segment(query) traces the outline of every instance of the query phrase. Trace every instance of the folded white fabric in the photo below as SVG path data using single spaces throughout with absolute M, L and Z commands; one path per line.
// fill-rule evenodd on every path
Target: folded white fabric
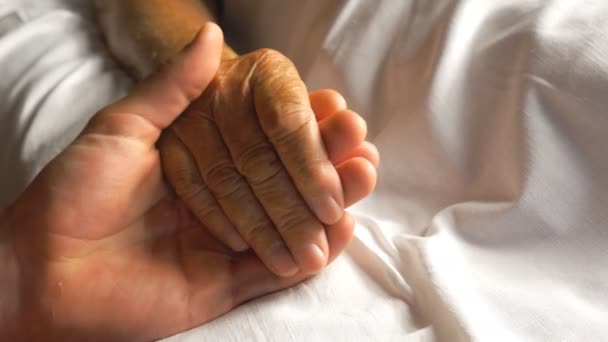
M 320 276 L 295 288 L 249 303 L 208 324 L 167 340 L 174 341 L 395 341 L 411 340 L 552 341 L 604 340 L 608 333 L 608 126 L 608 3 L 603 1 L 477 0 L 330 1 L 226 0 L 223 19 L 231 39 L 243 50 L 265 46 L 282 50 L 296 62 L 311 89 L 333 87 L 345 94 L 352 108 L 364 115 L 369 122 L 370 138 L 380 149 L 382 160 L 378 190 L 372 197 L 352 209 L 358 220 L 356 236 L 347 253 Z M 68 143 L 97 108 L 123 94 L 130 83 L 112 64 L 87 14 L 88 2 L 39 0 L 32 2 L 0 0 L 0 13 L 17 13 L 24 22 L 0 36 L 0 134 L 5 140 L 0 146 L 0 206 L 15 197 L 45 162 Z
M 4 207 L 17 197 L 44 165 L 72 141 L 93 114 L 99 109 L 125 93 L 132 83 L 112 61 L 103 44 L 101 37 L 90 20 L 83 2 L 81 6 L 67 7 L 73 2 L 47 1 L 10 1 L 0 0 L 0 23 L 4 23 L 0 37 L 0 117 L 0 136 L 2 140 L 0 151 L 0 207 Z
M 439 340 L 540 341 L 604 340 L 608 333 L 608 182 L 608 98 L 608 4 L 603 1 L 441 1 L 344 1 L 327 5 L 266 0 L 262 14 L 233 16 L 233 26 L 257 28 L 247 31 L 255 45 L 270 44 L 291 56 L 305 71 L 310 87 L 335 87 L 347 96 L 351 106 L 367 117 L 373 142 L 379 146 L 383 161 L 377 193 L 354 209 L 359 216 L 359 227 L 350 254 L 388 293 L 409 303 L 423 325 L 430 325 Z M 279 33 L 272 31 L 275 23 L 297 23 L 296 28 Z M 229 2 L 236 11 L 246 0 Z M 249 4 L 248 14 L 260 7 Z
M 606 113 L 608 81 L 607 6 L 605 2 L 483 1 L 436 2 L 416 2 L 408 25 L 396 21 L 393 45 L 382 51 L 374 82 L 361 82 L 357 68 L 339 68 L 339 74 L 356 78 L 346 83 L 347 94 L 369 92 L 374 104 L 365 108 L 384 161 L 378 193 L 356 210 L 379 221 L 388 219 L 397 230 L 384 230 L 393 245 L 391 262 L 402 265 L 402 274 L 412 289 L 415 309 L 423 314 L 442 340 L 470 339 L 489 341 L 540 341 L 603 340 L 608 332 L 608 214 L 608 117 Z M 329 51 L 331 64 L 343 66 L 359 54 L 352 50 L 342 58 Z M 438 13 L 437 21 L 428 26 L 433 13 Z

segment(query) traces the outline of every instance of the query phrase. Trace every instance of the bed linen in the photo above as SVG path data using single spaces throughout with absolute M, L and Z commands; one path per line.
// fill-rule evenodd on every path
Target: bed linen
M 371 140 L 378 146 L 382 156 L 378 189 L 372 196 L 350 210 L 358 220 L 355 238 L 345 254 L 319 276 L 291 289 L 248 303 L 208 324 L 166 340 L 173 341 L 598 341 L 608 336 L 608 40 L 608 4 L 603 1 L 476 0 L 328 1 L 232 0 L 225 3 L 222 21 L 233 44 L 242 51 L 263 47 L 277 48 L 293 59 L 311 89 L 332 87 L 344 93 L 351 107 L 368 119 Z M 89 1 L 0 0 L 0 135 L 4 139 L 0 153 L 0 206 L 15 198 L 37 171 L 75 136 L 93 112 L 126 92 L 131 83 L 110 59 L 93 24 Z

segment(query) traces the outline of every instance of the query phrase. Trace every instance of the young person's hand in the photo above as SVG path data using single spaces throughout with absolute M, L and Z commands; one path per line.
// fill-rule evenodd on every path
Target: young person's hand
M 164 69 L 139 85 L 129 96 L 99 112 L 75 141 L 43 169 L 26 191 L 2 216 L 0 226 L 7 225 L 0 232 L 0 251 L 3 280 L 0 284 L 0 340 L 126 340 L 153 340 L 192 328 L 223 314 L 243 302 L 293 285 L 310 276 L 303 271 L 286 278 L 275 276 L 252 252 L 235 253 L 210 235 L 173 194 L 163 177 L 157 141 L 161 134 L 205 89 L 216 73 L 222 48 L 222 32 L 213 24 L 206 26 L 190 48 Z M 326 229 L 329 260 L 334 259 L 350 241 L 354 224 L 350 216 L 344 215 L 339 221 Z M 357 181 L 359 171 L 369 168 L 367 160 L 356 158 L 341 173 L 346 204 L 363 196 L 357 192 L 367 186 Z

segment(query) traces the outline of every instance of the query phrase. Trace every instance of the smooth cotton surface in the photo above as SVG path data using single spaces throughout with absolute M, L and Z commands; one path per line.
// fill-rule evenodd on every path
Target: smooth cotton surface
M 358 220 L 356 236 L 347 253 L 316 278 L 288 290 L 249 303 L 204 326 L 168 339 L 174 341 L 593 341 L 608 337 L 608 113 L 608 5 L 605 1 L 451 0 L 356 1 L 226 0 L 223 20 L 231 42 L 243 52 L 260 47 L 276 47 L 294 60 L 311 89 L 333 87 L 344 94 L 352 107 L 368 120 L 371 138 L 383 156 L 377 193 L 352 209 Z M 0 0 L 0 147 L 0 206 L 15 198 L 38 170 L 75 136 L 94 111 L 126 92 L 131 83 L 111 60 L 91 19 L 89 2 L 54 0 L 19 1 Z M 17 12 L 21 21 L 3 18 Z

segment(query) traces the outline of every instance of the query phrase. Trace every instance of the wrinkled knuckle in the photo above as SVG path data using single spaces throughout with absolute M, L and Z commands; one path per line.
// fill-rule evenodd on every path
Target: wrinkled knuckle
M 300 145 L 306 142 L 306 136 L 313 130 L 317 128 L 314 125 L 314 116 L 310 114 L 308 110 L 299 105 L 290 107 L 289 110 L 281 111 L 281 122 L 277 123 L 273 130 L 268 133 L 270 139 L 275 146 L 289 146 Z
M 279 62 L 283 62 L 288 59 L 280 52 L 276 50 L 268 48 L 262 48 L 252 52 L 251 57 L 257 60 L 261 61 L 274 63 Z
M 191 208 L 191 210 L 195 216 L 202 220 L 212 215 L 212 214 L 220 212 L 220 208 L 215 205 L 210 205 L 206 204 L 208 205 L 199 205 L 193 208 Z
M 314 115 L 310 108 L 304 103 L 298 102 L 298 99 L 286 98 L 285 99 L 277 100 L 272 104 L 272 110 L 263 118 L 266 134 L 273 143 L 277 140 L 282 139 L 285 135 L 297 133 L 297 131 L 301 131 L 304 127 L 312 124 L 315 119 Z
M 301 126 L 305 126 L 311 124 L 314 119 L 314 115 L 308 106 L 309 105 L 299 102 L 292 102 L 285 100 L 278 109 L 280 110 L 279 113 L 282 120 L 293 124 Z
M 205 181 L 218 198 L 226 198 L 242 189 L 244 183 L 241 175 L 230 161 L 223 161 L 208 169 L 205 175 Z
M 279 229 L 283 234 L 290 235 L 294 233 L 298 233 L 302 231 L 302 230 L 306 230 L 307 226 L 312 226 L 315 221 L 309 211 L 305 209 L 293 207 L 292 209 L 287 211 L 283 214 L 277 219 L 277 224 Z
M 201 200 L 205 199 L 205 195 L 209 189 L 206 186 L 195 181 L 194 181 L 190 175 L 184 172 L 176 177 L 180 181 L 181 185 L 176 190 L 182 199 L 187 202 L 191 202 L 195 200 Z
M 304 170 L 312 169 L 316 168 L 326 160 L 327 156 L 321 142 L 316 140 L 315 135 L 311 132 L 316 128 L 312 126 L 310 121 L 306 121 L 296 129 L 284 132 L 272 138 L 271 139 L 275 148 L 279 155 L 288 155 L 293 165 L 297 165 L 297 168 Z
M 201 220 L 220 209 L 214 202 L 208 189 L 204 184 L 196 183 L 182 183 L 182 186 L 176 187 L 176 191 L 181 198 L 193 214 Z
M 308 159 L 298 156 L 295 162 L 296 166 L 291 173 L 293 177 L 303 184 L 307 184 L 310 189 L 315 189 L 319 190 L 318 187 L 325 182 L 328 177 L 328 168 L 334 166 L 328 165 L 327 160 L 312 158 L 314 159 Z
M 256 246 L 268 246 L 272 243 L 271 238 L 268 233 L 270 230 L 271 224 L 266 220 L 259 220 L 256 222 L 251 223 L 244 229 L 243 236 L 251 245 Z
M 263 143 L 252 146 L 248 148 L 237 158 L 235 162 L 240 173 L 245 176 L 248 182 L 253 186 L 259 186 L 270 182 L 282 169 L 282 165 L 276 154 L 272 145 L 268 143 Z
M 286 80 L 290 80 L 296 77 L 299 79 L 299 75 L 295 66 L 290 59 L 280 52 L 272 49 L 264 48 L 255 51 L 249 55 L 251 59 L 257 66 L 258 71 L 268 76 L 268 80 L 280 80 L 283 84 Z M 280 77 L 271 77 L 274 75 L 280 75 Z
M 177 193 L 182 197 L 193 197 L 203 190 L 200 188 L 205 186 L 200 184 L 200 179 L 198 175 L 185 165 L 174 163 L 165 163 L 164 167 L 167 177 L 174 187 Z

